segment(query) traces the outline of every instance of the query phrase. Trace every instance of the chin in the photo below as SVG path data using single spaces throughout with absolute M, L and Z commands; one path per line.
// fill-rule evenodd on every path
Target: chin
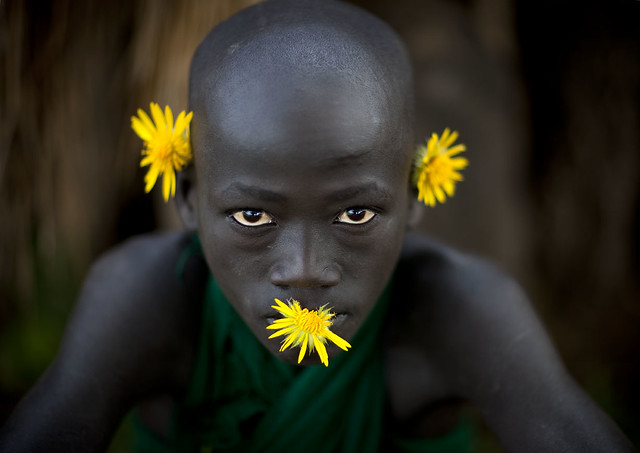
M 276 358 L 287 364 L 303 367 L 316 365 L 320 365 L 324 367 L 318 355 L 315 351 L 310 354 L 307 352 L 300 363 L 298 363 L 299 348 L 297 347 L 292 350 L 287 349 L 286 351 L 280 352 L 277 350 L 274 352 L 272 351 Z M 334 358 L 333 354 L 329 353 L 329 363 L 331 363 L 332 358 Z

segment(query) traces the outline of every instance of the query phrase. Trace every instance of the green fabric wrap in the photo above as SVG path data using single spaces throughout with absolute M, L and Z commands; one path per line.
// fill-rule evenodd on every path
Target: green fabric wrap
M 231 452 L 301 451 L 345 452 L 375 451 L 380 441 L 384 396 L 384 383 L 378 331 L 383 320 L 388 294 L 387 290 L 353 340 L 351 350 L 331 359 L 329 367 L 320 365 L 300 367 L 283 363 L 261 345 L 228 302 L 212 278 L 208 287 L 203 320 L 214 323 L 201 331 L 203 335 L 190 390 L 179 420 L 175 420 L 176 434 L 195 431 L 200 435 L 184 438 L 181 451 L 196 451 L 201 445 L 212 451 Z
M 214 281 L 210 279 L 204 304 L 200 343 L 187 397 L 175 408 L 168 440 L 159 440 L 137 419 L 136 424 L 135 450 L 139 452 L 306 452 L 364 452 L 389 451 L 382 447 L 383 419 L 386 398 L 380 329 L 384 319 L 389 297 L 389 285 L 351 343 L 353 348 L 331 359 L 328 367 L 317 365 L 302 367 L 283 363 L 261 345 L 228 302 Z M 463 427 L 442 439 L 404 440 L 394 442 L 392 450 L 411 452 L 469 452 L 468 430 Z

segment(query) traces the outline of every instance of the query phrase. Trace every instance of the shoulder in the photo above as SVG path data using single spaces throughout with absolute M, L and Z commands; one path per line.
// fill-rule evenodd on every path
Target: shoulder
M 465 254 L 423 236 L 409 235 L 405 242 L 396 274 L 394 287 L 399 288 L 395 296 L 405 299 L 404 303 L 411 314 L 437 323 L 440 329 L 446 329 L 463 322 L 484 322 L 486 316 L 493 321 L 497 321 L 496 316 L 509 316 L 508 309 L 517 307 L 530 313 L 530 306 L 521 288 L 513 279 L 487 260 L 476 256 Z
M 121 277 L 149 270 L 160 270 L 164 268 L 169 268 L 176 263 L 178 258 L 190 243 L 189 233 L 184 232 L 174 232 L 161 234 L 149 234 L 133 237 L 106 252 L 93 264 L 88 276 L 89 280 L 97 278 Z
M 181 391 L 187 381 L 198 328 L 199 315 L 206 276 L 206 265 L 198 257 L 187 262 L 183 278 L 179 277 L 176 269 L 191 239 L 184 233 L 142 235 L 129 240 L 106 253 L 97 260 L 88 273 L 69 321 L 58 353 L 43 382 L 70 400 L 84 397 L 93 399 L 97 389 L 105 396 L 104 409 L 117 404 L 129 407 L 143 399 L 161 394 L 175 394 Z
M 181 379 L 173 373 L 181 373 L 184 367 L 179 365 L 192 343 L 199 311 L 201 297 L 207 273 L 206 266 L 201 258 L 194 257 L 185 263 L 179 263 L 191 242 L 190 235 L 181 233 L 147 235 L 134 238 L 107 252 L 93 265 L 85 281 L 67 331 L 60 353 L 62 357 L 87 348 L 87 341 L 96 342 L 91 346 L 100 352 L 103 361 L 117 361 L 122 372 L 126 370 L 143 380 L 148 372 L 150 382 L 163 382 L 152 375 L 166 376 L 167 384 Z M 155 365 L 172 364 L 167 370 L 153 369 Z M 184 266 L 184 271 L 179 275 L 178 266 Z M 154 386 L 148 386 L 149 391 L 153 391 Z
M 176 268 L 190 240 L 185 233 L 142 237 L 130 240 L 102 256 L 93 266 L 85 281 L 56 358 L 53 363 L 16 409 L 1 436 L 0 444 L 10 446 L 11 451 L 100 451 L 107 447 L 110 437 L 127 411 L 139 401 L 157 395 L 179 393 L 186 382 L 198 323 L 201 297 L 207 273 L 205 264 L 196 258 L 185 263 L 184 279 L 176 277 Z
M 476 394 L 481 394 L 481 373 L 499 372 L 491 364 L 497 360 L 496 347 L 528 331 L 531 323 L 541 328 L 525 295 L 515 281 L 487 260 L 460 252 L 426 237 L 412 234 L 407 236 L 394 277 L 392 310 L 389 314 L 389 345 L 395 357 L 402 357 L 396 369 L 411 361 L 411 368 L 420 368 L 429 382 L 415 382 L 415 389 L 410 392 L 424 394 L 423 398 L 406 398 L 417 406 L 419 399 L 428 403 L 438 399 L 455 398 L 473 399 Z M 487 382 L 491 381 L 490 376 L 484 376 Z
M 192 282 L 185 281 L 179 274 L 178 269 L 180 260 L 190 243 L 190 237 L 185 233 L 171 233 L 140 236 L 130 239 L 101 256 L 92 266 L 84 282 L 70 326 L 72 329 L 78 321 L 82 322 L 90 320 L 92 316 L 114 316 L 122 323 L 128 324 L 130 319 L 136 319 L 135 325 L 141 328 L 152 322 L 158 322 L 162 319 L 169 321 L 167 314 L 187 308 L 186 301 L 192 288 L 187 283 L 197 284 L 196 280 Z M 144 320 L 142 324 L 137 323 Z
M 421 290 L 425 289 L 422 285 L 426 284 L 430 287 L 449 290 L 458 290 L 473 289 L 478 285 L 490 287 L 497 283 L 508 285 L 514 284 L 513 280 L 489 261 L 480 257 L 463 253 L 436 241 L 428 237 L 416 234 L 410 234 L 406 237 L 399 264 L 403 271 L 411 275 L 413 284 L 421 286 Z M 457 284 L 452 286 L 452 282 Z
M 543 326 L 524 292 L 514 280 L 486 260 L 460 253 L 424 238 L 409 236 L 406 242 L 394 282 L 395 294 L 394 307 L 402 307 L 391 314 L 393 321 L 391 341 L 411 352 L 428 378 L 416 383 L 415 388 L 433 384 L 439 391 L 439 398 L 458 397 L 470 401 L 482 414 L 507 451 L 627 451 L 628 445 L 619 431 L 569 376 Z
M 416 346 L 427 352 L 430 358 L 448 375 L 455 376 L 455 382 L 448 380 L 451 390 L 468 396 L 483 392 L 480 387 L 484 385 L 495 385 L 494 376 L 502 376 L 505 364 L 522 365 L 528 360 L 535 360 L 534 348 L 546 360 L 551 355 L 555 360 L 555 353 L 546 333 L 526 295 L 516 281 L 487 260 L 459 252 L 423 237 L 408 236 L 398 268 L 399 296 L 406 300 L 407 312 L 406 319 L 420 320 L 420 328 L 399 319 L 399 325 L 409 326 L 405 333 L 411 336 Z M 527 357 L 513 353 L 521 348 L 529 350 Z

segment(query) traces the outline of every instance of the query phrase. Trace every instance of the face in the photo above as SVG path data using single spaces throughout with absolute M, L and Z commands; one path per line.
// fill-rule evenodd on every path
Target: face
M 279 316 L 272 307 L 275 297 L 283 301 L 292 297 L 311 310 L 327 304 L 336 315 L 332 330 L 349 342 L 369 314 L 393 272 L 403 240 L 409 203 L 408 174 L 411 161 L 407 156 L 405 139 L 391 125 L 388 107 L 368 90 L 339 80 L 319 80 L 311 87 L 296 89 L 295 80 L 283 84 L 265 77 L 253 86 L 231 81 L 207 103 L 206 111 L 195 112 L 192 137 L 195 156 L 195 174 L 188 194 L 205 255 L 213 276 L 235 309 L 264 346 L 285 362 L 297 363 L 298 349 L 279 352 L 282 337 L 270 340 L 266 326 Z M 335 345 L 327 344 L 330 358 L 340 351 Z M 320 363 L 315 353 L 301 364 Z

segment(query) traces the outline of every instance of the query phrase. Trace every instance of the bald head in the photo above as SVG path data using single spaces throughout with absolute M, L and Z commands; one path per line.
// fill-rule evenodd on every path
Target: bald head
M 394 149 L 405 148 L 411 141 L 413 99 L 411 69 L 404 46 L 390 27 L 375 17 L 349 4 L 324 0 L 268 0 L 244 10 L 214 28 L 197 49 L 191 66 L 189 103 L 195 114 L 193 129 L 194 149 L 199 154 L 198 144 L 206 143 L 207 147 L 231 130 L 237 143 L 247 147 L 253 146 L 252 137 L 260 136 L 263 141 L 278 141 L 291 132 L 304 133 L 309 140 L 326 135 L 327 131 L 336 131 L 337 126 L 350 122 L 353 135 L 342 126 L 346 140 L 359 141 L 391 139 L 396 142 Z

